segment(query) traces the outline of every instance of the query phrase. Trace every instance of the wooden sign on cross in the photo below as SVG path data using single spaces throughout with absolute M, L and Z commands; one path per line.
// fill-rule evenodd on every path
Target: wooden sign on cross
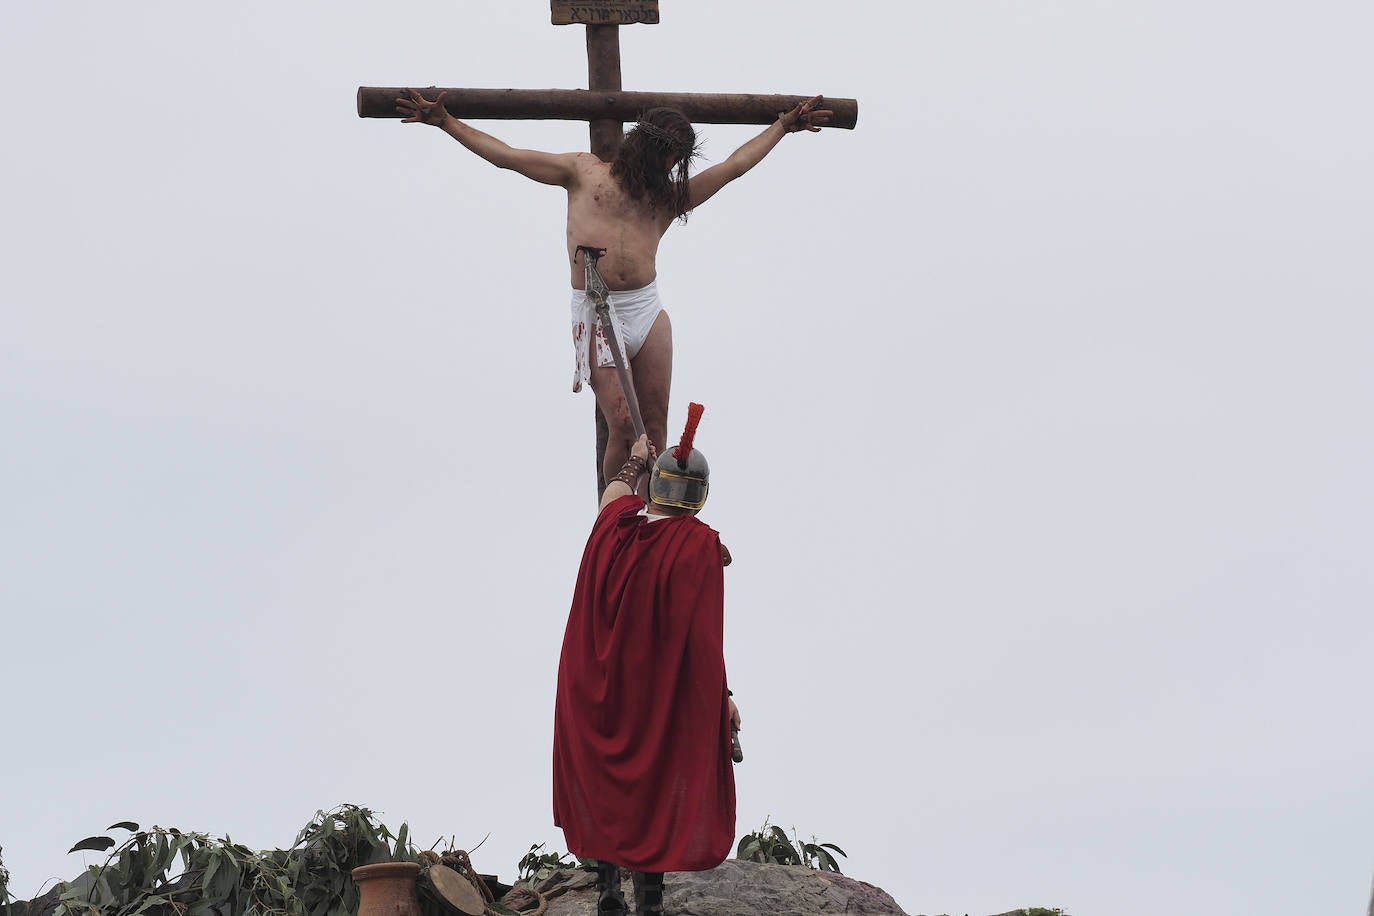
M 808 100 L 809 96 L 765 94 L 712 94 L 677 92 L 627 92 L 622 89 L 619 38 L 619 24 L 659 24 L 659 0 L 550 0 L 552 22 L 556 25 L 585 24 L 589 87 L 585 90 L 538 90 L 447 88 L 429 87 L 420 93 L 431 101 L 444 92 L 444 108 L 457 119 L 552 119 L 589 121 L 590 151 L 604 161 L 612 162 L 623 138 L 624 122 L 635 120 L 647 109 L 659 106 L 680 109 L 693 123 L 769 125 L 781 114 Z M 395 101 L 407 93 L 404 87 L 359 87 L 357 94 L 357 113 L 364 118 L 402 118 Z M 858 104 L 856 99 L 826 97 L 821 106 L 834 112 L 827 127 L 853 129 L 857 122 Z M 605 419 L 596 409 L 598 495 L 605 486 L 601 468 L 608 437 Z
M 656 25 L 659 21 L 659 0 L 551 0 L 551 17 L 553 24 L 614 25 L 640 23 Z

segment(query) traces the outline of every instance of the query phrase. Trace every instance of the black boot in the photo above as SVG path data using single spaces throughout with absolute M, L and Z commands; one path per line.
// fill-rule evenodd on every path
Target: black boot
M 626 904 L 621 887 L 621 871 L 618 866 L 604 862 L 597 862 L 597 885 L 598 893 L 597 912 L 598 916 L 627 916 Z
M 661 916 L 663 908 L 664 875 L 660 872 L 641 872 L 635 871 L 632 875 L 636 905 L 636 916 Z

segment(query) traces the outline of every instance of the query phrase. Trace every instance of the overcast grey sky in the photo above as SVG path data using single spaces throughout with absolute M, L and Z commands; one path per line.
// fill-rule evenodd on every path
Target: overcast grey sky
M 1361 913 L 1374 866 L 1374 737 L 1370 709 L 1374 240 L 1372 8 L 1367 2 L 1029 0 L 835 4 L 664 0 L 662 25 L 621 30 L 626 88 L 831 94 L 860 99 L 858 129 L 795 137 L 666 238 L 658 268 L 677 343 L 671 429 L 693 399 L 707 405 L 698 441 L 715 471 L 707 519 L 734 551 L 726 599 L 729 674 L 745 716 L 746 761 L 738 770 L 740 832 L 771 819 L 845 848 L 847 872 L 888 889 L 909 913 L 994 913 L 1035 904 L 1082 915 Z M 491 168 L 433 129 L 354 117 L 358 84 L 578 88 L 586 81 L 582 30 L 551 27 L 543 1 L 51 2 L 7 4 L 0 16 L 0 77 L 9 91 L 0 210 L 0 845 L 22 898 L 100 858 L 64 850 L 119 819 L 202 830 L 260 847 L 287 845 L 316 809 L 356 801 L 417 832 L 482 847 L 476 865 L 507 878 L 531 842 L 564 848 L 550 817 L 550 727 L 557 655 L 577 562 L 594 513 L 591 398 L 572 395 L 561 192 Z M 479 123 L 514 144 L 557 150 L 586 148 L 584 124 Z M 722 159 L 755 129 L 705 126 L 708 160 Z

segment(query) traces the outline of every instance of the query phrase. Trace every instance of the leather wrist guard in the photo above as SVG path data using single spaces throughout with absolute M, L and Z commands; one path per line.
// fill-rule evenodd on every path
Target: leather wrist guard
M 626 461 L 616 476 L 611 480 L 626 483 L 633 492 L 639 479 L 647 472 L 647 461 L 639 456 L 631 455 Z

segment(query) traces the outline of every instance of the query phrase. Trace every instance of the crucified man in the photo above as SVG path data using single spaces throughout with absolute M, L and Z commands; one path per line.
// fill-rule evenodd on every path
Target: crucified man
M 608 424 L 609 437 L 603 463 L 604 480 L 611 480 L 627 459 L 636 437 L 608 341 L 586 292 L 582 245 L 606 250 L 596 266 L 608 288 L 618 338 L 625 349 L 649 440 L 659 446 L 665 441 L 672 366 L 672 327 L 656 286 L 656 256 L 660 240 L 675 220 L 686 222 L 689 213 L 759 163 L 788 133 L 821 131 L 834 112 L 818 108 L 820 95 L 779 114 L 778 119 L 720 163 L 689 176 L 689 165 L 698 153 L 696 132 L 683 112 L 670 108 L 648 109 L 626 136 L 614 161 L 608 164 L 589 152 L 554 153 L 516 148 L 449 115 L 443 104 L 444 92 L 431 102 L 412 89 L 395 102 L 404 122 L 435 125 L 486 161 L 544 184 L 560 186 L 567 191 L 566 238 L 572 290 L 571 321 L 576 363 L 573 391 L 589 382 Z

